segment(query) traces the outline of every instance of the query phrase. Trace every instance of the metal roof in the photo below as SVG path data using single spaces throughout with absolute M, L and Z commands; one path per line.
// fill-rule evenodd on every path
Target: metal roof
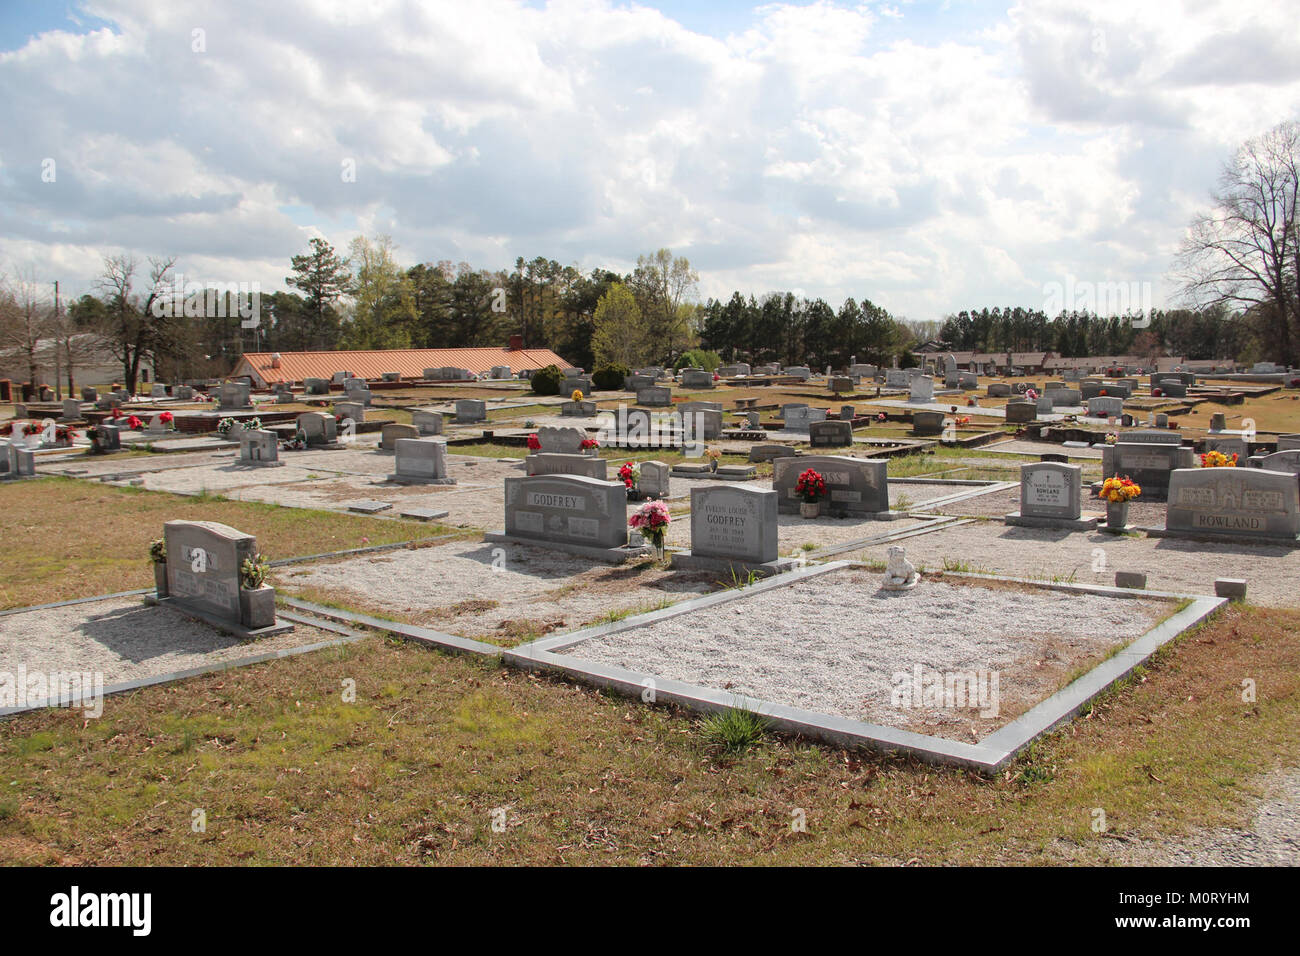
M 501 347 L 483 348 L 413 349 L 354 351 L 279 352 L 279 367 L 272 367 L 274 353 L 243 353 L 231 375 L 250 375 L 264 386 L 280 382 L 300 382 L 307 378 L 331 378 L 335 372 L 345 371 L 364 379 L 379 380 L 384 372 L 396 372 L 403 378 L 421 378 L 425 368 L 464 368 L 476 374 L 489 372 L 495 366 L 509 366 L 514 374 L 524 369 L 537 369 L 553 363 L 562 368 L 571 367 L 568 362 L 549 349 L 509 349 Z

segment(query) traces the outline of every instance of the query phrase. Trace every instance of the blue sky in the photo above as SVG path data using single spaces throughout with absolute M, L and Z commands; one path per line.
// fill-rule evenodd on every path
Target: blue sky
M 438 2 L 325 0 L 95 1 L 88 5 L 7 0 L 0 16 L 0 263 L 87 290 L 106 254 L 172 255 L 188 276 L 279 288 L 291 258 L 319 235 L 343 250 L 358 233 L 392 236 L 402 262 L 451 260 L 508 269 L 519 256 L 628 271 L 640 255 L 665 246 L 696 264 L 702 296 L 791 290 L 833 302 L 866 297 L 909 319 L 936 319 L 963 308 L 1041 304 L 1049 284 L 1146 282 L 1157 305 L 1177 299 L 1171 267 L 1191 217 L 1206 206 L 1220 166 L 1244 140 L 1300 113 L 1300 59 L 1293 54 L 1294 10 L 1285 0 L 1203 0 L 1179 10 L 1127 0 L 1037 0 L 772 4 L 663 2 L 637 6 L 600 0 Z

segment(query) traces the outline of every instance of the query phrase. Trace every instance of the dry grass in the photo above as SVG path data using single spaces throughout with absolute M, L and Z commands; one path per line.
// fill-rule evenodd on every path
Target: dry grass
M 1233 608 L 1165 653 L 1145 672 L 1032 752 L 999 779 L 770 738 L 744 753 L 730 756 L 706 745 L 693 720 L 673 712 L 470 659 L 373 638 L 354 646 L 142 691 L 108 702 L 103 719 L 87 723 L 68 711 L 31 714 L 0 724 L 0 855 L 14 863 L 174 864 L 601 863 L 640 864 L 1043 863 L 1104 858 L 1113 840 L 1239 820 L 1256 776 L 1300 759 L 1300 613 Z M 1242 704 L 1239 687 L 1246 676 L 1258 681 L 1259 702 Z M 1099 837 L 1089 827 L 1095 807 L 1105 808 L 1111 830 Z M 190 831 L 194 809 L 206 811 L 206 833 Z M 340 700 L 347 679 L 357 681 L 356 703 Z M 794 832 L 790 822 L 802 813 L 808 832 Z
M 271 560 L 435 536 L 453 529 L 411 521 L 395 521 L 257 503 L 231 501 L 209 496 L 188 497 L 54 477 L 7 484 L 0 488 L 0 540 L 5 541 L 5 559 L 0 566 L 0 610 L 149 586 L 154 581 L 148 559 L 148 543 L 161 536 L 166 519 L 216 520 L 257 536 L 259 547 Z

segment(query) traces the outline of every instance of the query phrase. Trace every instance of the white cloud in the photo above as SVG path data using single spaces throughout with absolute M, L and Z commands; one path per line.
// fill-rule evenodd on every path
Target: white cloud
M 177 253 L 186 272 L 277 286 L 295 255 L 317 231 L 342 248 L 358 228 L 391 231 L 403 260 L 456 258 L 495 269 L 539 254 L 588 267 L 630 267 L 637 255 L 667 245 L 697 264 L 706 295 L 802 288 L 832 301 L 864 296 L 913 318 L 934 318 L 962 307 L 1037 301 L 1044 282 L 1064 276 L 1159 281 L 1191 210 L 1202 203 L 1220 163 L 1237 143 L 1300 109 L 1300 69 L 1287 51 L 1294 21 L 1286 2 L 1208 0 L 1173 12 L 1166 4 L 1041 0 L 989 15 L 974 32 L 939 34 L 911 5 L 770 5 L 758 8 L 752 25 L 720 39 L 692 32 L 653 8 L 591 0 L 555 0 L 542 9 L 503 0 L 434 3 L 309 0 L 153 4 L 98 0 L 86 11 L 115 24 L 118 32 L 48 33 L 0 57 L 0 172 L 1 260 L 30 262 L 72 288 L 87 286 L 105 252 Z M 40 163 L 49 156 L 59 163 L 56 183 L 41 182 Z M 356 162 L 355 183 L 340 176 L 345 159 Z M 206 52 L 193 52 L 194 29 L 202 29 Z

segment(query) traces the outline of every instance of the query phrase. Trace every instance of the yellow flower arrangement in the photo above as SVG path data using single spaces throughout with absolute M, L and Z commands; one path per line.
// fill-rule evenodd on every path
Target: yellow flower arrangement
M 575 402 L 582 401 L 584 396 L 582 391 L 579 389 L 575 389 L 571 395 L 571 400 Z
M 1117 476 L 1105 479 L 1102 485 L 1099 495 L 1103 500 L 1116 503 L 1125 503 L 1137 498 L 1141 493 L 1140 486 L 1128 478 L 1121 478 Z
M 1205 468 L 1230 467 L 1236 467 L 1238 462 L 1238 455 L 1235 453 L 1229 456 L 1217 451 L 1211 451 L 1201 456 L 1201 466 Z

